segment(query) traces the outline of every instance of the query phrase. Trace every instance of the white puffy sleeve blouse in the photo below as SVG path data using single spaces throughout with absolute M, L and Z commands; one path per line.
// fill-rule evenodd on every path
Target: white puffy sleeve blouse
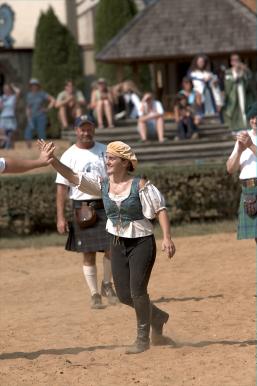
M 164 197 L 156 187 L 148 181 L 139 191 L 139 196 L 142 207 L 144 218 L 140 220 L 133 221 L 124 227 L 120 226 L 114 226 L 109 218 L 107 221 L 106 228 L 109 233 L 122 237 L 133 238 L 141 237 L 151 235 L 153 232 L 153 227 L 150 221 L 155 218 L 159 211 L 166 209 Z M 80 173 L 80 178 L 78 188 L 82 191 L 89 194 L 98 194 L 101 189 L 101 183 L 100 178 L 93 178 L 87 174 L 83 173 Z M 122 201 L 126 199 L 129 195 L 122 196 L 109 193 L 111 200 L 115 201 L 118 207 L 120 206 Z

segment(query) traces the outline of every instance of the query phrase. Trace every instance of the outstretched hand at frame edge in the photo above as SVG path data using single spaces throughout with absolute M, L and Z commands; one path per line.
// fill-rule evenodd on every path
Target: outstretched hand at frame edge
M 54 154 L 55 146 L 53 142 L 49 142 L 47 143 L 42 139 L 41 139 L 37 141 L 37 144 L 40 150 L 40 158 L 46 165 L 51 164 L 51 163 L 54 159 Z

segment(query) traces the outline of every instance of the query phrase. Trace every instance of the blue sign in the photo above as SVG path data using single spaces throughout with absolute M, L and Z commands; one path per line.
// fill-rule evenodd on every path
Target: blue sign
M 3 42 L 3 46 L 6 48 L 11 48 L 13 44 L 14 40 L 10 35 L 13 28 L 14 22 L 14 13 L 10 6 L 6 4 L 2 4 L 0 7 L 0 42 Z

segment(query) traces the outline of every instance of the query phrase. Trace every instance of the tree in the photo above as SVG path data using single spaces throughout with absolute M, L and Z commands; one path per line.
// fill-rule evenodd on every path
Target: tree
M 52 95 L 55 96 L 62 90 L 66 79 L 72 79 L 76 85 L 81 87 L 83 83 L 82 72 L 82 63 L 80 50 L 73 36 L 67 28 L 67 27 L 60 23 L 51 6 L 46 13 L 41 13 L 36 31 L 35 40 L 35 48 L 33 56 L 33 76 L 39 79 L 44 89 Z M 58 132 L 56 129 L 56 112 L 51 112 L 50 117 L 51 127 L 50 135 L 55 137 Z
M 101 51 L 104 47 L 137 13 L 137 9 L 135 5 L 133 0 L 100 0 L 99 4 L 98 4 L 96 9 L 95 24 L 95 47 L 97 53 Z M 97 62 L 96 66 L 97 70 L 97 76 L 106 78 L 112 85 L 117 81 L 116 77 L 117 69 L 115 65 Z M 125 70 L 126 76 L 131 75 L 131 68 L 130 70 L 127 65 Z

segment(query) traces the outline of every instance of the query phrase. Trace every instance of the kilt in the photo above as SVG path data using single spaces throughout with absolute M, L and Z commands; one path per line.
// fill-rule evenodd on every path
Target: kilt
M 65 248 L 65 249 L 69 251 L 82 252 L 89 252 L 108 251 L 110 248 L 110 236 L 105 229 L 106 227 L 107 218 L 104 209 L 95 209 L 97 215 L 97 219 L 96 223 L 92 226 L 84 229 L 81 229 L 77 223 L 74 214 L 73 221 L 69 225 L 69 233 Z
M 242 239 L 252 239 L 257 238 L 257 214 L 255 217 L 251 217 L 246 214 L 244 208 L 244 193 L 247 194 L 253 194 L 257 196 L 257 186 L 253 187 L 244 187 L 243 185 L 241 196 L 239 210 L 239 217 L 238 228 L 237 237 L 239 240 Z

